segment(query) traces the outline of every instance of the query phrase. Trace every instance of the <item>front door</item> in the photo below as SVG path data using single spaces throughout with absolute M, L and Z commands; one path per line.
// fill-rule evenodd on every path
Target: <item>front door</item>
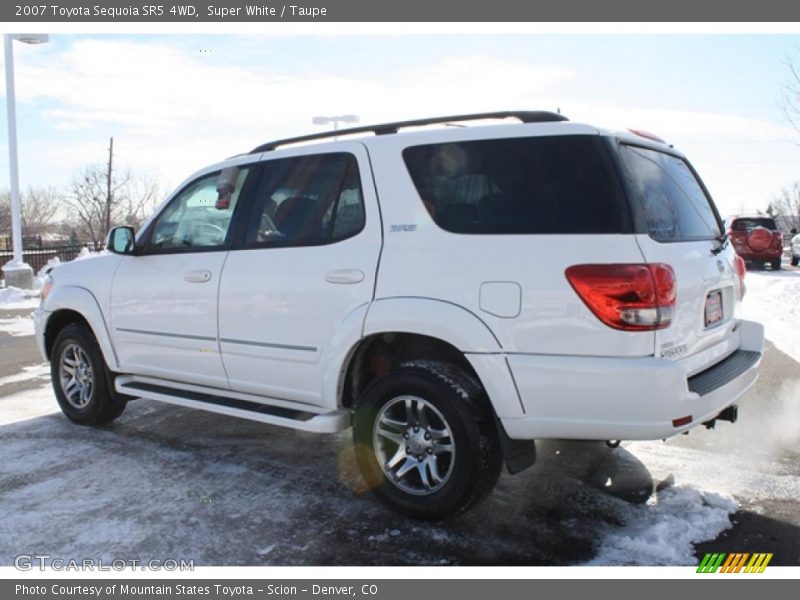
M 217 298 L 222 270 L 231 240 L 232 224 L 251 169 L 244 166 L 208 172 L 188 183 L 168 202 L 158 216 L 145 231 L 138 242 L 143 247 L 137 255 L 123 257 L 113 279 L 111 295 L 111 332 L 123 372 L 226 388 L 227 380 L 220 357 L 217 330 Z

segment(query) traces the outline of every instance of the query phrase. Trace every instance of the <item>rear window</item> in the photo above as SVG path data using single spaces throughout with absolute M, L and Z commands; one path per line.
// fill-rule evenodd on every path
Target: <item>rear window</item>
M 731 229 L 733 231 L 749 231 L 756 228 L 761 227 L 774 231 L 776 231 L 777 227 L 774 219 L 757 217 L 758 218 L 740 218 L 736 219 L 732 222 Z
M 417 146 L 404 149 L 403 156 L 414 184 L 426 208 L 438 226 L 450 232 L 470 234 L 531 234 L 628 233 L 630 228 L 624 197 L 608 148 L 598 136 L 554 136 L 487 140 Z
M 635 209 L 650 236 L 656 240 L 665 242 L 713 239 L 721 234 L 717 217 L 710 200 L 689 165 L 679 157 L 649 149 L 635 146 L 622 145 L 621 155 L 629 173 Z

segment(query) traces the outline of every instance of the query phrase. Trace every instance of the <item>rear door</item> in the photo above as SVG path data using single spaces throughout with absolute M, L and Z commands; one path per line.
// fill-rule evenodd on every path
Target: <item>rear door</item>
M 633 209 L 641 232 L 637 240 L 647 261 L 666 263 L 674 269 L 677 285 L 677 293 L 675 311 L 671 325 L 667 328 L 656 332 L 655 355 L 672 360 L 684 359 L 716 346 L 719 352 L 709 352 L 708 361 L 716 361 L 736 349 L 734 312 L 739 299 L 739 287 L 735 267 L 735 253 L 729 243 L 721 248 L 721 225 L 712 201 L 699 178 L 684 158 L 648 147 L 621 143 L 619 147 Z M 701 362 L 692 367 L 692 371 L 700 370 L 706 365 Z
M 225 263 L 219 298 L 219 332 L 223 363 L 233 390 L 315 405 L 322 404 L 323 381 L 337 336 L 343 331 L 359 331 L 374 289 L 377 264 L 382 242 L 380 219 L 366 151 L 360 143 L 339 143 L 333 152 L 290 156 L 283 152 L 278 158 L 261 162 L 262 176 L 239 234 L 240 242 Z

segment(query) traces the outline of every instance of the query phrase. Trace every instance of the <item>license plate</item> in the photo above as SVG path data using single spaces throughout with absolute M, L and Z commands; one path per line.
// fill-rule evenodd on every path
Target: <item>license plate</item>
M 708 294 L 705 305 L 705 327 L 710 327 L 718 323 L 722 320 L 723 316 L 722 297 L 721 290 L 715 290 Z

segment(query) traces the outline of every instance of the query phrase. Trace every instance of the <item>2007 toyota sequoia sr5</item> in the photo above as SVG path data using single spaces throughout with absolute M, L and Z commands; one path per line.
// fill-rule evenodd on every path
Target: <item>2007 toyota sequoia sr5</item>
M 352 425 L 357 459 L 366 481 L 383 501 L 406 514 L 432 519 L 468 507 L 492 489 L 504 464 L 514 473 L 534 463 L 534 439 L 636 440 L 666 438 L 718 419 L 735 421 L 737 399 L 755 382 L 763 345 L 763 327 L 736 317 L 746 269 L 727 240 L 716 207 L 691 165 L 677 150 L 646 133 L 603 131 L 548 112 L 509 112 L 428 119 L 338 131 L 273 142 L 200 171 L 181 184 L 137 235 L 127 226 L 111 230 L 106 255 L 58 266 L 52 273 L 35 316 L 38 345 L 51 364 L 54 391 L 66 417 L 79 424 L 102 424 L 119 416 L 130 398 L 146 398 L 312 432 L 337 432 Z M 451 128 L 444 123 L 513 118 L 522 122 Z

